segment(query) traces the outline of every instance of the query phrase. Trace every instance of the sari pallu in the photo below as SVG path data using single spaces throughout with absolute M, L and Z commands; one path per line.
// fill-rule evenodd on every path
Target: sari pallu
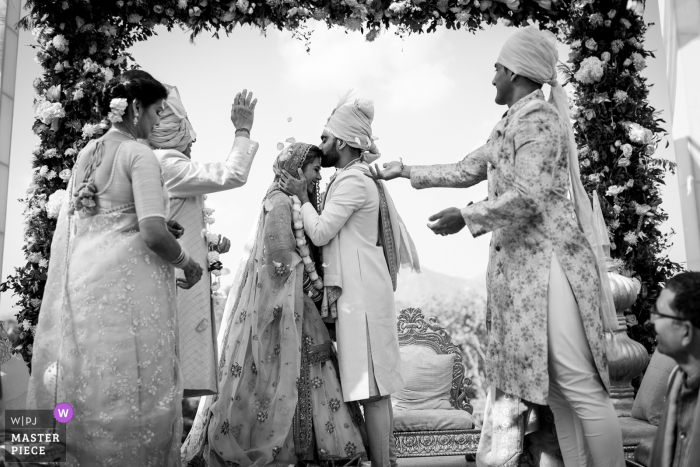
M 179 443 L 181 435 L 181 403 L 182 391 L 176 354 L 177 324 L 175 301 L 175 281 L 173 267 L 148 248 L 139 234 L 137 216 L 131 203 L 93 216 L 81 218 L 78 214 L 70 214 L 67 198 L 61 209 L 52 245 L 52 252 L 33 351 L 32 368 L 26 408 L 52 410 L 58 402 L 67 402 L 73 407 L 74 417 L 67 425 L 67 465 L 96 466 L 179 466 Z M 72 180 L 68 192 L 72 191 Z

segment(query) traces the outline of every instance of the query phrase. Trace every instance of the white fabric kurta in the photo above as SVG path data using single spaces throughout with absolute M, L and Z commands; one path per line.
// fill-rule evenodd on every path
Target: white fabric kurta
M 329 275 L 329 268 L 325 269 L 324 280 L 326 285 L 342 287 L 342 294 L 338 300 L 336 330 L 342 390 L 345 402 L 370 398 L 371 385 L 367 349 L 369 340 L 375 380 L 381 396 L 400 390 L 405 384 L 402 378 L 397 329 L 397 323 L 392 282 L 382 247 L 379 243 L 379 193 L 374 181 L 364 175 L 367 166 L 357 165 L 340 172 L 330 186 L 327 195 L 323 211 L 320 216 L 309 202 L 302 205 L 302 214 L 306 233 L 315 245 L 323 247 L 323 261 L 325 265 L 340 264 L 341 276 Z
M 173 149 L 154 151 L 161 164 L 165 185 L 169 191 L 171 211 L 168 220 L 176 220 L 185 230 L 180 243 L 205 270 L 208 266 L 206 239 L 201 234 L 205 227 L 203 211 L 203 195 L 236 188 L 245 184 L 259 144 L 244 137 L 236 137 L 232 148 L 226 161 L 217 163 L 203 163 L 194 161 L 178 151 Z M 179 352 L 185 396 L 193 396 L 218 392 L 215 316 L 211 305 L 210 274 L 204 274 L 199 282 L 189 290 L 178 289 Z M 182 271 L 177 269 L 178 277 L 184 277 Z

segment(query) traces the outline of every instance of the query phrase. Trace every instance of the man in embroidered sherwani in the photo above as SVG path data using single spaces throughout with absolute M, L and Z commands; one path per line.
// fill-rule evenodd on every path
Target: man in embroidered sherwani
M 417 256 L 408 235 L 382 182 L 375 182 L 365 176 L 369 169 L 364 160 L 377 157 L 377 151 L 372 138 L 371 124 L 374 114 L 373 101 L 361 99 L 349 103 L 342 99 L 323 131 L 321 147 L 324 154 L 323 166 L 338 168 L 327 190 L 322 213 L 318 214 L 309 201 L 304 176 L 301 169 L 299 181 L 283 172 L 280 186 L 286 193 L 297 195 L 301 200 L 304 229 L 313 243 L 322 247 L 325 289 L 321 316 L 337 318 L 336 325 L 340 378 L 344 402 L 359 401 L 364 408 L 372 467 L 396 466 L 396 456 L 390 395 L 404 387 L 401 370 L 394 295 L 398 268 L 403 265 L 418 269 Z
M 581 185 L 565 93 L 556 82 L 557 48 L 552 35 L 529 26 L 511 35 L 499 55 L 493 84 L 497 89 L 496 103 L 510 107 L 502 120 L 496 125 L 487 143 L 456 164 L 410 167 L 394 162 L 384 165 L 385 171 L 373 168 L 374 178 L 410 178 L 413 188 L 444 187 L 468 187 L 488 179 L 489 198 L 461 209 L 450 208 L 431 217 L 433 232 L 442 235 L 454 234 L 466 226 L 474 237 L 492 232 L 488 278 L 488 307 L 491 323 L 487 356 L 487 373 L 491 387 L 477 460 L 479 466 L 513 466 L 518 464 L 528 403 L 550 406 L 554 414 L 559 443 L 566 466 L 620 467 L 624 465 L 620 425 L 607 391 L 609 381 L 602 322 L 608 323 L 611 297 L 605 287 L 605 269 L 601 267 L 600 242 L 591 237 L 590 202 Z M 553 105 L 545 101 L 541 88 L 544 83 L 552 85 Z M 522 433 L 513 446 L 512 430 Z M 566 196 L 572 182 L 574 203 Z
M 200 264 L 208 264 L 208 242 L 204 233 L 206 228 L 204 209 L 204 198 L 206 194 L 228 190 L 245 185 L 258 145 L 249 139 L 254 117 L 254 109 L 258 99 L 251 101 L 252 93 L 243 92 L 236 95 L 231 113 L 231 120 L 236 129 L 234 143 L 227 159 L 223 162 L 205 163 L 193 161 L 190 156 L 191 147 L 196 137 L 176 88 L 168 86 L 169 93 L 164 105 L 159 124 L 155 127 L 149 142 L 161 164 L 164 181 L 170 195 L 170 220 L 174 220 L 185 229 L 180 242 Z M 218 391 L 216 354 L 217 318 L 213 309 L 210 274 L 205 274 L 200 282 L 188 290 L 178 289 L 179 353 L 185 397 L 214 394 Z M 227 252 L 231 242 L 222 237 L 215 249 L 221 253 Z

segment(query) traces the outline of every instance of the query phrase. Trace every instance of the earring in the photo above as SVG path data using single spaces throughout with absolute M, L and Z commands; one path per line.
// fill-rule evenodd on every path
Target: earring
M 138 116 L 135 116 L 133 120 L 133 123 L 135 127 L 138 123 Z

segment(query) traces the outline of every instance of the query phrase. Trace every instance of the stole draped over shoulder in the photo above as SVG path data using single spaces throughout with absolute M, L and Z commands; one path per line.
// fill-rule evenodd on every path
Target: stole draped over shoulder
M 297 251 L 292 226 L 292 201 L 280 191 L 275 180 L 265 196 L 259 218 L 247 245 L 226 305 L 217 344 L 220 350 L 219 369 L 219 395 L 202 397 L 193 426 L 182 448 L 182 461 L 191 466 L 261 465 L 287 465 L 299 459 L 308 460 L 350 459 L 365 454 L 361 433 L 362 415 L 343 402 L 332 343 L 314 303 L 303 291 L 304 265 Z M 282 167 L 294 174 L 304 161 L 309 145 L 294 143 L 279 156 L 275 165 L 276 174 Z
M 137 465 L 158 467 L 179 465 L 182 390 L 176 353 L 177 324 L 174 268 L 147 247 L 139 232 L 139 220 L 149 217 L 165 217 L 167 213 L 167 194 L 162 186 L 158 162 L 149 147 L 135 141 L 105 141 L 111 133 L 91 142 L 78 155 L 76 169 L 83 161 L 113 154 L 112 165 L 99 166 L 96 170 L 112 171 L 106 186 L 97 185 L 95 213 L 73 210 L 70 194 L 62 205 L 51 247 L 51 256 L 34 345 L 27 403 L 29 409 L 53 409 L 58 402 L 67 402 L 74 408 L 74 419 L 67 425 L 68 465 L 95 466 Z M 77 168 L 68 185 L 69 194 L 80 181 Z

